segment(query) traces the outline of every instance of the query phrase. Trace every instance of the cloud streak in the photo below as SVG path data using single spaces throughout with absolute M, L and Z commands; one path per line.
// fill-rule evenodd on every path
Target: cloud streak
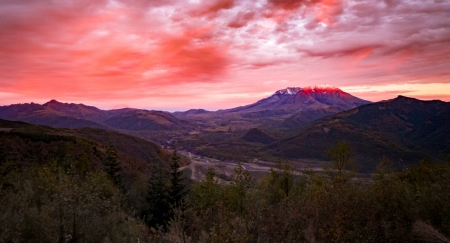
M 450 3 L 446 1 L 420 0 L 370 0 L 366 1 L 346 0 L 213 0 L 168 1 L 88 0 L 52 1 L 48 0 L 22 1 L 5 0 L 0 5 L 0 91 L 8 95 L 0 96 L 0 104 L 8 104 L 17 100 L 30 101 L 56 98 L 65 101 L 96 102 L 105 106 L 129 104 L 158 109 L 178 107 L 182 110 L 183 97 L 191 100 L 185 109 L 206 107 L 203 92 L 215 93 L 208 96 L 210 109 L 226 108 L 230 105 L 243 105 L 255 96 L 272 92 L 286 86 L 306 86 L 319 83 L 325 83 L 345 87 L 364 86 L 450 84 L 450 71 L 447 66 L 450 61 Z M 371 92 L 360 92 L 362 98 L 386 99 L 392 96 L 392 91 L 379 91 L 375 97 Z M 409 94 L 428 98 L 433 95 L 427 88 Z M 450 90 L 444 89 L 436 97 L 449 97 Z M 174 99 L 170 93 L 180 89 L 184 90 Z

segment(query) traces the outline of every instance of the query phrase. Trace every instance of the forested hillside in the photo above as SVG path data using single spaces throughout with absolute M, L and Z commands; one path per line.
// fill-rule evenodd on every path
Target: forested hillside
M 205 181 L 193 186 L 187 198 L 185 207 L 171 223 L 167 237 L 176 242 L 449 242 L 450 228 L 450 208 L 447 203 L 450 193 L 450 164 L 438 164 L 428 161 L 423 161 L 418 165 L 401 172 L 394 172 L 391 161 L 382 160 L 372 178 L 368 181 L 355 178 L 352 173 L 345 170 L 340 171 L 333 167 L 323 173 L 306 172 L 299 176 L 294 174 L 289 163 L 280 161 L 278 170 L 274 170 L 261 182 L 254 182 L 242 168 L 237 167 L 234 179 L 227 185 L 219 183 L 212 170 Z
M 214 170 L 209 170 L 204 181 L 192 184 L 181 169 L 182 159 L 176 154 L 161 150 L 148 156 L 158 155 L 146 161 L 134 146 L 119 148 L 120 141 L 132 144 L 133 138 L 99 130 L 68 130 L 37 126 L 14 122 L 1 121 L 0 142 L 0 242 L 281 242 L 449 242 L 450 228 L 450 208 L 447 203 L 450 196 L 450 163 L 437 163 L 423 159 L 418 165 L 396 172 L 393 162 L 383 158 L 370 178 L 357 176 L 350 146 L 344 140 L 332 145 L 326 154 L 331 162 L 322 171 L 296 170 L 290 162 L 279 160 L 276 165 L 264 178 L 255 180 L 245 168 L 245 164 L 238 163 L 231 178 L 219 179 Z M 150 145 L 149 150 L 159 148 Z

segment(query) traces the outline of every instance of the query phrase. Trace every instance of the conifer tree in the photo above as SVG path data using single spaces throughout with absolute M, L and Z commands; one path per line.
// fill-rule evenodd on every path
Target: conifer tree
M 162 227 L 164 231 L 167 229 L 167 224 L 170 218 L 169 209 L 170 211 L 170 202 L 167 187 L 166 181 L 167 175 L 167 171 L 163 169 L 161 164 L 157 163 L 155 164 L 148 182 L 148 195 L 146 200 L 147 202 L 147 208 L 143 214 L 144 222 L 149 226 L 155 228 Z
M 179 165 L 180 158 L 177 153 L 176 150 L 173 154 L 172 158 L 172 162 L 170 166 L 170 178 L 169 195 L 170 203 L 174 205 L 171 206 L 179 207 L 184 199 L 186 194 L 185 186 L 183 183 L 184 178 L 183 177 L 183 173 L 180 169 L 180 163 Z
M 280 158 L 277 162 L 278 171 L 277 171 L 273 169 L 270 170 L 271 174 L 271 177 L 270 177 L 272 181 L 270 183 L 278 187 L 280 189 L 284 197 L 289 197 L 292 188 L 294 183 L 294 169 L 292 164 L 288 161 L 282 161 Z
M 118 156 L 117 151 L 112 145 L 108 145 L 106 149 L 106 159 L 104 163 L 105 169 L 107 173 L 112 179 L 115 185 L 120 186 L 121 186 L 121 182 L 120 167 L 118 160 Z
M 233 187 L 237 196 L 237 208 L 238 212 L 242 213 L 244 210 L 244 203 L 247 192 L 250 187 L 252 183 L 252 178 L 250 174 L 244 167 L 242 162 L 238 162 L 236 167 L 234 169 L 235 175 L 232 184 Z

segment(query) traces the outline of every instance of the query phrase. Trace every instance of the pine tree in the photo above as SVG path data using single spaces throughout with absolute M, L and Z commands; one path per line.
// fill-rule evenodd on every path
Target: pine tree
M 179 165 L 180 158 L 177 154 L 176 150 L 173 154 L 172 158 L 172 162 L 170 166 L 170 182 L 169 193 L 170 203 L 174 205 L 171 206 L 179 207 L 182 203 L 185 197 L 186 193 L 185 186 L 183 183 L 184 178 L 183 173 L 180 169 L 180 163 Z
M 162 165 L 158 163 L 155 164 L 148 182 L 148 195 L 146 200 L 147 202 L 147 208 L 143 214 L 144 222 L 150 227 L 157 228 L 162 227 L 164 231 L 167 230 L 167 225 L 170 218 L 170 202 L 166 183 L 167 173 L 162 167 Z
M 157 163 L 155 164 L 148 182 L 147 208 L 142 215 L 147 225 L 154 228 L 162 227 L 165 232 L 170 221 L 173 217 L 174 208 L 179 209 L 183 204 L 187 191 L 183 183 L 184 179 L 183 173 L 180 169 L 180 157 L 174 151 L 169 171 L 163 168 L 161 164 Z
M 249 189 L 252 183 L 252 178 L 250 174 L 244 167 L 242 162 L 238 162 L 236 167 L 234 169 L 235 174 L 231 185 L 235 192 L 237 196 L 237 209 L 240 214 L 244 211 L 244 203 L 248 189 Z
M 107 173 L 112 179 L 115 185 L 120 186 L 121 186 L 121 182 L 120 167 L 118 160 L 118 156 L 117 151 L 112 145 L 108 145 L 106 149 L 106 159 L 104 163 L 105 169 Z

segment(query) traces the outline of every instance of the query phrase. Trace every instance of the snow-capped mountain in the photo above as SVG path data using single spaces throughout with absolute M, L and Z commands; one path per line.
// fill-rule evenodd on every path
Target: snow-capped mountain
M 328 85 L 317 85 L 303 88 L 296 94 L 295 98 L 297 102 L 301 102 L 304 104 L 311 104 L 318 103 L 332 106 L 336 106 L 340 107 L 344 109 L 350 109 L 362 105 L 370 103 L 369 101 L 363 100 L 341 90 L 341 89 Z
M 260 100 L 252 104 L 222 111 L 224 115 L 229 112 L 236 114 L 241 114 L 242 117 L 253 118 L 265 118 L 286 119 L 282 125 L 289 127 L 295 127 L 317 119 L 359 106 L 371 103 L 370 101 L 363 100 L 330 85 L 316 85 L 307 87 L 290 87 L 283 89 L 277 91 L 270 96 Z
M 370 103 L 369 101 L 363 100 L 341 90 L 341 89 L 328 85 L 316 85 L 302 88 L 298 87 L 291 87 L 277 91 L 272 95 L 253 104 L 228 110 L 234 112 L 253 112 L 265 110 L 284 110 L 289 113 L 293 113 L 308 109 L 317 109 L 338 108 L 339 111 L 350 109 L 362 105 Z
M 298 93 L 301 89 L 302 88 L 296 87 L 288 87 L 288 88 L 276 91 L 275 94 L 282 95 L 294 95 Z

